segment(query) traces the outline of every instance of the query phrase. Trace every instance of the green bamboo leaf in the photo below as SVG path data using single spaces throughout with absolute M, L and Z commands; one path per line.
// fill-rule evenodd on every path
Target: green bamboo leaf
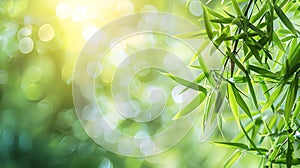
M 205 75 L 206 74 L 202 73 L 196 77 L 193 81 L 195 83 L 199 83 L 203 80 L 205 79 Z M 190 88 L 185 87 L 187 88 L 185 88 L 180 92 L 178 93 L 180 94 L 188 90 Z
M 220 89 L 218 91 L 217 97 L 215 103 L 214 111 L 215 113 L 219 113 L 221 109 L 221 107 L 224 101 L 226 94 L 226 84 L 221 84 Z
M 259 10 L 259 12 L 255 14 L 255 15 L 250 18 L 250 22 L 253 23 L 254 23 L 263 16 L 264 13 L 268 10 L 269 4 L 270 3 L 264 3 L 263 7 Z
M 283 143 L 286 139 L 286 136 L 279 136 L 275 141 L 272 147 L 272 152 L 270 156 L 269 155 L 269 160 L 275 160 L 275 159 L 278 155 L 280 151 L 281 147 L 282 149 Z
M 259 152 L 263 154 L 261 155 L 266 155 L 266 154 L 268 151 L 269 150 L 264 148 L 260 148 L 254 149 L 256 148 L 250 148 L 249 151 L 258 151 L 256 150 L 261 151 Z
M 212 22 L 219 23 L 227 24 L 231 24 L 234 19 L 235 18 L 228 17 L 230 18 L 225 18 L 213 19 L 209 20 Z
M 275 32 L 273 32 L 273 39 L 274 43 L 278 46 L 281 51 L 286 52 L 283 45 L 281 41 Z
M 238 121 L 240 122 L 240 126 L 243 132 L 250 143 L 259 154 L 262 154 L 255 144 L 249 136 L 244 128 L 244 127 L 241 122 L 242 121 Z
M 231 155 L 227 161 L 224 166 L 224 168 L 231 168 L 239 159 L 242 155 L 242 152 L 240 150 L 236 150 L 233 154 L 234 155 Z
M 262 63 L 262 58 L 260 57 L 258 47 L 256 47 L 256 46 L 251 44 L 250 42 L 246 41 L 246 45 L 250 48 L 251 53 L 253 54 L 257 61 L 260 61 L 258 62 Z
M 286 158 L 286 166 L 287 168 L 291 168 L 292 164 L 291 165 L 292 161 L 292 157 L 293 149 L 293 145 L 290 139 L 288 139 L 287 155 Z
M 267 101 L 265 105 L 262 107 L 261 112 L 263 112 L 271 106 L 279 96 L 281 94 L 283 87 L 284 86 L 278 86 L 275 91 L 274 91 L 270 97 Z
M 256 107 L 257 109 L 258 107 L 258 105 L 256 95 L 251 81 L 250 77 L 248 73 L 246 73 L 246 79 L 250 93 L 252 97 L 254 103 Z
M 235 148 L 247 150 L 249 149 L 248 146 L 242 143 L 228 142 L 214 142 L 212 143 L 218 146 L 222 146 L 231 148 Z
M 233 86 L 232 87 L 234 94 L 236 100 L 238 104 L 242 109 L 248 116 L 252 121 L 252 116 L 250 111 L 247 105 L 241 96 L 238 89 L 236 87 L 233 83 L 229 83 Z
M 226 18 L 214 10 L 208 7 L 206 7 L 207 12 L 213 16 L 217 18 Z
M 268 88 L 265 82 L 260 82 L 261 87 L 264 93 L 266 99 L 268 100 L 270 97 L 269 89 Z M 272 110 L 274 113 L 274 109 L 275 110 L 273 105 L 271 105 Z
M 238 141 L 245 136 L 244 132 L 239 132 L 239 133 L 232 141 L 234 142 Z M 249 122 L 247 126 L 244 128 L 246 132 L 249 132 L 252 128 L 253 130 L 254 124 L 254 122 Z
M 295 76 L 295 77 L 290 86 L 288 92 L 285 105 L 285 111 L 284 109 L 285 113 L 284 114 L 286 121 L 290 121 L 289 120 L 291 116 L 291 112 L 296 99 L 298 89 L 298 85 L 300 73 L 299 71 Z
M 294 71 L 290 71 L 293 69 L 298 65 L 299 65 L 300 61 L 300 43 L 299 43 L 294 47 L 296 48 L 291 47 L 292 52 L 291 53 L 288 58 L 286 62 L 286 66 L 288 66 L 287 68 L 287 72 L 296 72 Z M 297 39 L 295 41 L 297 44 Z
M 246 73 L 246 69 L 245 68 L 240 61 L 236 59 L 236 58 L 229 50 L 229 48 L 227 52 L 226 50 L 227 57 L 228 55 L 232 61 L 233 59 L 233 61 L 242 71 Z
M 278 77 L 278 75 L 273 73 L 270 71 L 253 65 L 249 65 L 247 66 L 248 70 L 249 70 L 253 71 L 261 75 L 262 76 L 274 79 L 277 79 Z
M 213 34 L 212 29 L 208 15 L 206 8 L 202 3 L 203 15 L 204 23 L 206 30 L 208 36 L 211 41 L 213 38 Z
M 237 1 L 236 0 L 232 0 L 232 3 L 237 15 L 239 16 L 243 16 L 242 12 L 239 6 Z
M 235 76 L 237 77 L 233 77 L 234 83 L 245 83 L 246 81 L 246 77 L 244 76 Z
M 234 92 L 231 84 L 228 84 L 227 91 L 228 89 L 228 98 L 230 107 L 234 117 L 236 121 L 238 126 L 239 126 L 240 122 L 239 121 L 239 113 L 238 104 L 236 100 Z
M 171 119 L 173 120 L 177 120 L 177 119 L 190 113 L 194 110 L 205 100 L 206 96 L 206 94 L 205 94 L 201 92 L 188 104 L 179 112 Z
M 181 84 L 189 88 L 194 89 L 194 90 L 203 92 L 203 93 L 207 94 L 207 90 L 202 86 L 197 84 L 184 79 L 168 73 L 165 73 L 161 72 L 161 74 L 162 74 L 167 77 L 168 77 Z
M 203 58 L 198 51 L 199 55 L 198 53 L 198 60 L 199 64 L 202 69 L 203 72 L 210 83 L 214 86 L 215 86 L 215 82 L 212 78 L 210 74 L 207 66 Z
M 241 33 L 233 36 L 231 36 L 224 38 L 224 41 L 233 41 L 243 39 L 245 39 L 250 36 L 252 37 L 258 35 L 256 34 L 251 34 L 245 33 Z
M 292 119 L 293 118 L 294 120 L 297 116 L 298 118 L 298 116 L 300 112 L 300 97 L 298 97 L 297 103 L 296 103 L 293 115 Z
M 274 7 L 275 11 L 279 17 L 280 19 L 287 28 L 297 36 L 297 32 L 291 21 L 289 19 L 281 9 L 280 7 L 275 4 L 274 3 Z
M 248 22 L 247 25 L 248 27 L 260 35 L 263 36 L 266 34 L 261 30 L 252 24 Z

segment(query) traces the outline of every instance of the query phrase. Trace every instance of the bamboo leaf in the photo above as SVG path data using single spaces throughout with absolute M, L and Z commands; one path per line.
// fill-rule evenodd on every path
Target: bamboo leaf
M 179 112 L 171 119 L 174 120 L 175 120 L 190 113 L 194 110 L 205 100 L 206 96 L 205 94 L 201 92 L 202 93 L 200 93 L 188 104 Z
M 275 32 L 273 34 L 273 39 L 274 43 L 278 46 L 281 51 L 286 52 L 283 45 L 281 41 Z
M 247 105 L 239 93 L 239 91 L 235 86 L 233 83 L 229 83 L 233 86 L 232 87 L 234 94 L 236 100 L 238 104 L 248 116 L 252 121 L 252 116 L 250 111 Z
M 230 18 L 225 18 L 213 19 L 209 20 L 212 22 L 219 23 L 227 24 L 231 24 L 234 19 L 235 18 L 228 17 Z
M 256 95 L 251 81 L 250 77 L 248 73 L 246 73 L 246 79 L 250 93 L 252 97 L 254 103 L 256 107 L 257 109 L 258 107 L 258 105 Z
M 233 148 L 243 149 L 248 150 L 249 149 L 248 146 L 242 143 L 228 142 L 213 142 L 213 144 L 226 147 Z
M 287 168 L 291 168 L 292 164 L 292 156 L 293 148 L 291 140 L 289 138 L 288 143 L 287 151 L 286 162 L 286 166 Z
M 260 61 L 258 62 L 262 63 L 262 59 L 259 54 L 258 48 L 254 45 L 250 44 L 247 40 L 246 43 L 248 47 L 249 47 L 252 54 L 253 54 L 257 61 Z
M 259 154 L 262 154 L 255 144 L 249 136 L 243 126 L 240 120 L 240 126 L 243 132 L 250 143 Z
M 207 34 L 210 40 L 214 39 L 213 38 L 213 34 L 211 25 L 209 19 L 207 11 L 205 6 L 203 5 L 202 4 L 203 14 L 204 23 L 206 30 Z
M 238 104 L 235 97 L 233 89 L 231 84 L 228 84 L 228 89 L 227 87 L 228 93 L 228 98 L 230 107 L 234 117 L 236 121 L 238 126 L 239 126 L 240 122 L 239 121 L 239 113 Z
M 236 59 L 236 58 L 231 52 L 227 51 L 226 50 L 226 54 L 230 57 L 231 61 L 232 59 L 234 63 L 244 72 L 246 72 L 246 69 L 245 68 L 240 61 Z
M 231 141 L 235 141 L 233 142 L 238 141 L 245 136 L 244 132 L 239 132 L 239 134 Z M 249 122 L 247 126 L 244 128 L 246 132 L 249 132 L 254 126 L 254 122 Z
M 298 97 L 297 103 L 296 103 L 293 115 L 293 119 L 294 119 L 299 115 L 300 111 L 300 97 Z
M 263 36 L 266 34 L 261 30 L 252 24 L 248 22 L 247 24 L 250 29 L 251 29 L 260 35 Z
M 236 160 L 240 160 L 238 159 L 242 156 L 242 152 L 240 150 L 236 150 L 233 154 L 234 155 L 231 155 L 227 161 L 224 166 L 224 168 L 231 168 L 233 165 L 234 164 L 238 161 Z
M 268 100 L 270 97 L 270 93 L 268 92 L 269 90 L 265 82 L 260 82 L 261 87 L 264 93 L 266 99 Z M 272 110 L 274 113 L 274 109 L 275 110 L 273 105 L 271 105 Z
M 243 16 L 242 12 L 239 6 L 237 1 L 236 0 L 232 0 L 232 3 L 237 15 L 242 16 Z
M 196 77 L 193 81 L 195 83 L 199 83 L 203 80 L 205 79 L 205 75 L 206 74 L 202 73 Z M 180 94 L 188 90 L 190 88 L 185 87 L 187 88 L 185 88 L 180 92 L 178 93 Z
M 283 88 L 283 86 L 280 86 L 275 89 L 277 90 L 275 90 L 267 101 L 265 105 L 262 107 L 261 112 L 263 112 L 271 106 L 275 101 L 281 93 L 281 92 Z
M 289 121 L 291 114 L 292 109 L 296 99 L 298 88 L 298 84 L 300 73 L 299 71 L 295 76 L 295 77 L 290 86 L 288 92 L 286 100 L 284 114 L 286 121 Z
M 273 79 L 277 79 L 278 78 L 277 74 L 275 74 L 271 72 L 268 70 L 252 65 L 248 65 L 247 67 L 248 69 L 257 73 L 261 75 L 261 76 L 268 77 Z
M 184 79 L 168 73 L 165 73 L 161 72 L 161 74 L 165 75 L 165 76 L 170 78 L 179 83 L 189 88 L 193 89 L 197 91 L 200 91 L 206 94 L 207 94 L 207 90 L 202 86 L 197 84 Z
M 217 18 L 226 18 L 214 10 L 208 7 L 206 7 L 207 12 L 213 16 Z
M 203 72 L 208 80 L 213 86 L 215 85 L 215 81 L 214 81 L 209 73 L 208 67 L 207 66 L 204 60 L 200 54 L 198 54 L 198 60 L 200 67 L 201 67 Z
M 214 113 L 215 111 L 215 113 L 219 113 L 222 105 L 224 101 L 226 94 L 226 84 L 221 84 L 220 89 L 219 89 L 215 103 Z
M 289 19 L 281 9 L 280 7 L 275 4 L 274 3 L 274 7 L 275 11 L 279 17 L 280 19 L 287 28 L 297 36 L 297 32 L 295 28 Z
M 255 22 L 262 17 L 265 12 L 267 11 L 269 6 L 268 3 L 264 3 L 263 7 L 260 9 L 258 13 L 256 13 L 252 18 L 251 16 L 250 22 L 253 23 Z

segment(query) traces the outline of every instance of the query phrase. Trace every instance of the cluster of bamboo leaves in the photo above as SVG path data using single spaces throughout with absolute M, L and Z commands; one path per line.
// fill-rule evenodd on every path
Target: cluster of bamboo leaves
M 203 128 L 210 132 L 215 120 L 223 109 L 224 100 L 228 102 L 234 119 L 241 133 L 232 139 L 221 142 L 213 142 L 215 144 L 237 149 L 224 166 L 229 167 L 239 159 L 244 151 L 253 152 L 262 158 L 261 166 L 269 167 L 284 164 L 288 167 L 300 164 L 300 156 L 295 154 L 300 147 L 300 129 L 300 119 L 299 115 L 300 109 L 299 83 L 300 69 L 300 0 L 291 1 L 285 0 L 254 0 L 244 1 L 232 0 L 223 4 L 221 9 L 215 10 L 202 4 L 203 16 L 199 21 L 204 24 L 205 31 L 189 33 L 189 38 L 203 38 L 203 34 L 209 39 L 218 53 L 223 56 L 222 69 L 212 71 L 208 68 L 201 55 L 201 49 L 197 52 L 191 61 L 191 68 L 195 68 L 202 72 L 194 81 L 189 81 L 170 74 L 163 74 L 174 80 L 188 88 L 196 90 L 200 93 L 172 119 L 176 119 L 193 111 L 204 101 L 205 109 L 203 120 Z

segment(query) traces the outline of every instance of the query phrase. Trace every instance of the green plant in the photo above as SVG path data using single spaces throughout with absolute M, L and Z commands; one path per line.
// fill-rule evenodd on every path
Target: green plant
M 201 48 L 191 61 L 191 67 L 199 69 L 202 73 L 193 81 L 187 81 L 170 74 L 166 75 L 186 87 L 199 91 L 199 95 L 173 118 L 176 119 L 187 114 L 197 108 L 204 101 L 206 108 L 203 119 L 203 128 L 205 128 L 212 116 L 214 119 L 220 113 L 223 99 L 227 99 L 234 119 L 239 128 L 240 133 L 232 139 L 213 143 L 236 149 L 235 152 L 224 166 L 229 167 L 241 156 L 241 151 L 253 152 L 262 158 L 262 166 L 270 167 L 283 164 L 287 167 L 300 164 L 300 156 L 295 152 L 299 149 L 300 107 L 299 87 L 300 65 L 300 41 L 299 37 L 300 1 L 296 0 L 291 1 L 283 0 L 251 0 L 247 1 L 241 0 L 232 0 L 223 4 L 221 9 L 215 10 L 203 4 L 203 17 L 199 19 L 204 25 L 206 34 L 217 52 L 223 56 L 222 66 L 220 70 L 209 70 L 206 65 L 201 55 Z M 203 38 L 203 32 L 193 32 L 187 36 L 195 38 Z M 218 120 L 219 129 L 222 133 L 222 120 Z M 246 139 L 248 143 L 242 143 Z

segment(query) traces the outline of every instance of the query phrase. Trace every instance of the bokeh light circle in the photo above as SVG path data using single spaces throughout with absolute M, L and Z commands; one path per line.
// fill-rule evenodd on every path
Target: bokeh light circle
M 111 22 L 100 29 L 87 41 L 77 61 L 73 83 L 73 98 L 77 115 L 83 127 L 89 136 L 98 144 L 112 152 L 128 156 L 140 157 L 149 156 L 163 152 L 177 144 L 187 133 L 194 124 L 196 111 L 176 120 L 171 119 L 177 113 L 195 97 L 197 92 L 190 89 L 180 94 L 180 91 L 185 88 L 162 74 L 169 73 L 192 81 L 199 72 L 195 72 L 188 68 L 189 61 L 193 57 L 200 42 L 199 40 L 185 40 L 177 38 L 176 35 L 199 30 L 197 26 L 182 18 L 172 14 L 156 12 L 144 12 L 121 17 Z
M 29 37 L 24 37 L 19 40 L 19 44 L 18 46 L 20 51 L 24 54 L 28 54 L 33 50 L 34 46 L 33 40 Z
M 53 27 L 49 24 L 43 24 L 39 29 L 38 34 L 39 38 L 43 41 L 46 42 L 50 41 L 54 38 L 55 34 L 55 31 Z

